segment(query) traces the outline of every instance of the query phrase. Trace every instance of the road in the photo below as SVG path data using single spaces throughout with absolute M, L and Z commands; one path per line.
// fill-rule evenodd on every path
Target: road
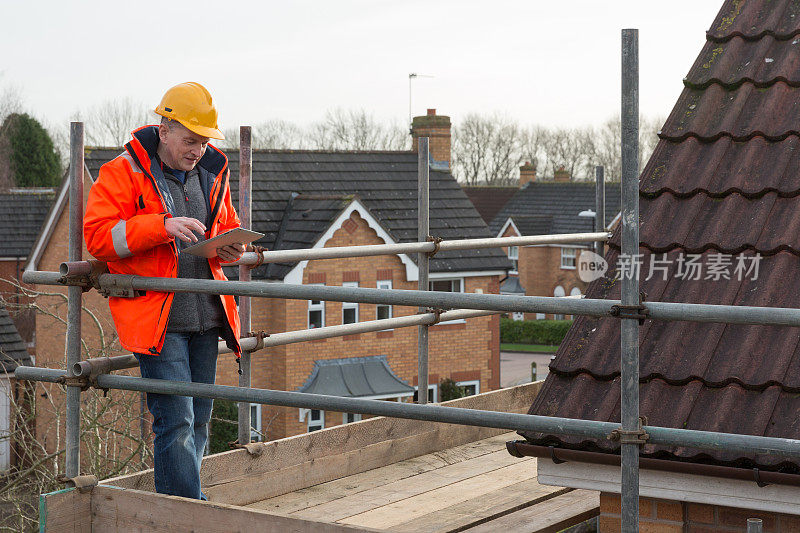
M 545 379 L 548 373 L 548 366 L 553 354 L 549 353 L 539 353 L 505 352 L 501 352 L 500 362 L 501 368 L 501 387 L 507 387 L 527 383 L 531 381 L 531 363 L 536 361 L 537 367 L 537 380 Z

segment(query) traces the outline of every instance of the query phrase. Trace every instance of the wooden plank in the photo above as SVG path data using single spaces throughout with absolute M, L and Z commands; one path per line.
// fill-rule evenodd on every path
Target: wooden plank
M 289 467 L 335 455 L 359 451 L 376 444 L 385 443 L 383 453 L 371 458 L 370 468 L 364 468 L 359 461 L 333 461 L 323 475 L 316 473 L 309 478 L 309 485 L 329 481 L 421 455 L 501 434 L 508 431 L 411 420 L 376 417 L 367 420 L 266 443 L 260 456 L 250 456 L 244 449 L 225 452 L 204 458 L 201 476 L 204 489 L 209 488 L 208 494 L 215 492 L 214 501 L 243 505 L 277 495 L 269 491 L 249 497 L 248 485 L 252 482 L 262 488 L 257 479 L 267 473 L 270 477 L 282 470 L 287 473 L 292 472 Z M 474 409 L 526 413 L 543 382 L 537 382 L 499 390 L 446 402 L 442 405 Z M 102 483 L 121 487 L 153 490 L 153 474 L 150 470 L 106 480 Z M 210 490 L 230 483 L 230 490 Z M 390 441 L 404 439 L 405 447 Z M 303 488 L 296 485 L 286 492 Z M 291 473 L 292 478 L 297 478 L 297 473 Z
M 446 450 L 425 455 L 317 485 L 279 496 L 250 504 L 250 507 L 266 510 L 273 513 L 287 515 L 297 511 L 343 498 L 350 495 L 366 491 L 444 466 L 504 449 L 506 441 L 515 438 L 515 432 L 496 436 Z
M 340 520 L 339 523 L 385 530 L 448 507 L 454 504 L 483 496 L 499 489 L 536 477 L 535 459 L 534 461 L 523 461 L 422 493 Z
M 129 489 L 100 486 L 92 490 L 92 526 L 90 532 L 95 533 L 179 533 L 188 532 L 218 533 L 249 532 L 256 531 L 262 533 L 353 533 L 374 532 L 374 529 L 322 523 L 274 515 L 263 511 Z
M 39 496 L 39 511 L 40 533 L 92 533 L 91 516 L 91 493 L 80 493 L 76 488 L 69 488 Z
M 403 532 L 417 532 L 422 531 L 443 533 L 475 526 L 533 505 L 538 505 L 547 500 L 568 493 L 571 489 L 539 485 L 535 480 L 526 480 L 485 495 L 452 505 L 446 508 L 420 517 L 391 528 L 392 531 Z
M 338 521 L 398 502 L 448 486 L 512 465 L 520 467 L 520 472 L 524 472 L 527 477 L 535 477 L 535 459 L 520 460 L 513 457 L 505 451 L 497 451 L 482 456 L 446 466 L 411 477 L 385 484 L 368 491 L 361 491 L 346 497 L 299 511 L 293 515 L 312 520 Z M 532 465 L 526 468 L 522 465 L 528 464 Z
M 518 511 L 463 531 L 470 533 L 494 533 L 500 531 L 512 531 L 522 533 L 555 533 L 599 515 L 599 492 L 578 489 L 548 500 L 544 502 Z

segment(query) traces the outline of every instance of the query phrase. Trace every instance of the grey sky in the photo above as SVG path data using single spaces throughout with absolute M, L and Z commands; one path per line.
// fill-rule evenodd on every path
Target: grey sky
M 641 113 L 667 116 L 682 88 L 682 81 L 704 43 L 704 35 L 722 4 L 720 0 L 614 1 L 563 0 L 559 1 L 398 1 L 365 0 L 208 2 L 204 1 L 119 2 L 109 1 L 68 2 L 48 0 L 41 2 L 3 2 L 2 17 L 6 23 L 0 35 L 0 84 L 14 83 L 22 92 L 26 109 L 53 124 L 67 121 L 74 112 L 111 98 L 130 97 L 154 108 L 166 88 L 181 81 L 199 81 L 208 87 L 218 104 L 221 126 L 227 128 L 278 118 L 304 124 L 320 118 L 328 108 L 363 108 L 382 120 L 407 121 L 410 71 L 436 77 L 413 81 L 413 112 L 420 115 L 429 106 L 457 120 L 467 112 L 503 112 L 524 124 L 571 126 L 599 123 L 619 111 L 620 31 L 624 26 L 640 28 Z

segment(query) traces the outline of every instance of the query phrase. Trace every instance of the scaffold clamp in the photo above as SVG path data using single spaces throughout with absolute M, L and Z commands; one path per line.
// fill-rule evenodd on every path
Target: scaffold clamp
M 639 417 L 638 425 L 638 429 L 634 430 L 625 430 L 621 428 L 613 430 L 609 435 L 608 438 L 613 441 L 617 441 L 621 444 L 631 444 L 644 445 L 649 438 L 649 434 L 644 431 L 643 426 L 647 424 L 647 417 Z
M 427 241 L 434 243 L 434 249 L 428 253 L 429 258 L 435 256 L 438 252 L 440 248 L 440 243 L 444 240 L 440 237 L 436 237 L 429 235 L 427 237 Z

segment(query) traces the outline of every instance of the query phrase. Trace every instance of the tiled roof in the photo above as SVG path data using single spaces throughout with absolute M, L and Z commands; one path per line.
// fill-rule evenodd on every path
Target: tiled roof
M 800 291 L 794 282 L 800 275 L 800 197 L 800 165 L 798 157 L 800 113 L 800 69 L 800 4 L 796 0 L 750 1 L 727 0 L 708 35 L 709 41 L 686 79 L 684 91 L 661 132 L 661 140 L 640 178 L 640 250 L 643 254 L 641 287 L 650 301 L 659 301 L 800 308 Z M 640 332 L 640 409 L 650 425 L 800 439 L 800 328 L 646 321 Z M 534 414 L 619 422 L 619 391 L 620 321 L 579 316 L 560 347 L 543 389 L 529 411 Z M 768 456 L 646 445 L 643 455 L 800 473 L 799 461 Z M 735 272 L 736 256 L 729 270 L 729 279 L 712 277 L 704 270 L 699 280 L 677 274 L 679 255 L 701 252 L 704 266 L 720 259 L 719 253 L 761 255 L 758 275 Z M 604 441 L 532 433 L 525 436 L 535 443 L 618 453 L 618 445 Z M 586 298 L 619 298 L 619 284 L 607 276 L 589 285 Z M 609 243 L 608 264 L 616 265 L 620 248 L 619 231 Z M 651 263 L 666 269 L 650 271 Z
M 30 356 L 27 351 L 25 344 L 5 307 L 0 306 L 0 367 L 4 373 L 12 372 L 19 364 L 28 365 L 32 364 Z
M 490 230 L 495 237 L 508 219 L 512 218 L 520 231 L 525 235 L 571 233 L 592 231 L 592 218 L 577 217 L 582 210 L 595 210 L 595 184 L 591 182 L 544 182 L 538 181 L 528 183 L 518 190 L 494 218 L 490 225 Z M 606 227 L 617 216 L 620 206 L 620 190 L 619 183 L 606 183 L 605 190 L 606 207 L 605 205 Z
M 357 197 L 397 242 L 412 242 L 417 240 L 417 154 L 410 152 L 330 152 L 308 151 L 253 151 L 253 229 L 266 234 L 260 243 L 272 249 L 292 192 L 307 196 L 333 195 Z M 430 231 L 432 235 L 448 239 L 490 237 L 488 227 L 450 173 L 430 169 Z M 440 252 L 430 260 L 430 272 L 498 270 L 509 269 L 511 265 L 500 248 L 481 250 Z M 280 249 L 302 248 L 312 245 L 327 227 L 320 224 L 304 229 L 292 223 L 281 240 Z M 238 176 L 238 151 L 227 151 L 232 177 Z M 291 267 L 285 265 L 270 271 L 269 278 L 282 278 Z M 252 271 L 255 278 L 264 276 L 265 266 Z M 232 178 L 232 194 L 238 199 L 238 183 Z M 310 216 L 314 209 L 302 207 Z
M 417 241 L 417 154 L 410 152 L 343 152 L 254 150 L 253 155 L 253 229 L 267 235 L 257 243 L 273 249 L 284 217 L 288 213 L 290 217 L 286 224 L 277 249 L 295 249 L 312 246 L 347 203 L 357 197 L 397 242 Z M 430 231 L 432 235 L 448 239 L 490 237 L 487 226 L 450 173 L 432 169 L 430 173 Z M 430 272 L 505 270 L 512 268 L 501 249 L 440 251 L 430 262 Z M 122 153 L 118 148 L 87 149 L 86 164 L 95 180 L 101 165 Z M 274 265 L 269 269 L 264 265 L 253 270 L 253 278 L 282 279 L 294 265 Z M 238 204 L 238 150 L 227 150 L 234 204 Z M 290 207 L 292 194 L 299 194 Z
M 500 187 L 478 186 L 463 186 L 462 188 L 480 215 L 487 224 L 490 224 L 496 215 L 514 195 L 518 191 L 518 187 Z
M 0 247 L 0 257 L 27 257 L 31 251 L 54 198 L 54 192 L 44 192 L 40 189 L 27 190 L 23 189 L 14 189 L 13 191 L 0 193 Z

